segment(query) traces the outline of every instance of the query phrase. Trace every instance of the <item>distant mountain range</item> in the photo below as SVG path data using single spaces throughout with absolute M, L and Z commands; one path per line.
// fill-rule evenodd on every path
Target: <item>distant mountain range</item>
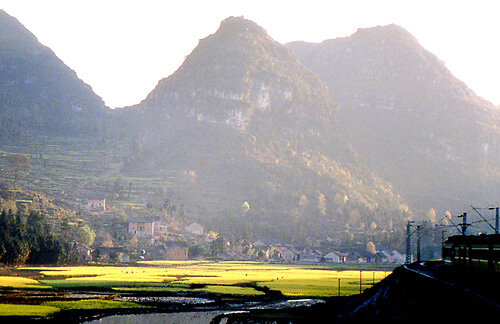
M 223 21 L 216 32 L 203 39 L 174 74 L 162 80 L 142 102 L 134 106 L 112 110 L 104 106 L 102 100 L 50 51 L 42 45 L 12 17 L 0 11 L 0 114 L 12 133 L 19 123 L 50 134 L 97 136 L 105 140 L 129 143 L 120 173 L 129 176 L 170 177 L 174 183 L 169 190 L 184 206 L 188 214 L 215 229 L 241 237 L 321 238 L 328 237 L 338 241 L 360 241 L 359 235 L 373 237 L 390 245 L 391 237 L 416 210 L 419 215 L 431 208 L 444 210 L 464 201 L 482 204 L 490 203 L 500 196 L 499 108 L 479 98 L 461 82 L 455 79 L 438 59 L 423 49 L 409 33 L 395 25 L 361 30 L 350 37 L 314 44 L 299 42 L 283 45 L 273 40 L 262 27 L 241 17 L 231 17 Z

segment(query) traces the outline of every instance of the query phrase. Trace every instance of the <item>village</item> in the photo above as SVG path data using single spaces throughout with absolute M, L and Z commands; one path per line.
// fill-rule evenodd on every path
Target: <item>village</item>
M 230 241 L 224 239 L 223 235 L 206 229 L 197 222 L 188 222 L 183 224 L 178 222 L 167 221 L 164 217 L 150 214 L 145 216 L 130 217 L 119 225 L 102 224 L 98 221 L 104 217 L 106 210 L 106 199 L 93 197 L 86 200 L 83 208 L 94 215 L 94 222 L 93 227 L 100 229 L 106 228 L 126 232 L 121 234 L 129 239 L 117 244 L 110 244 L 108 234 L 108 240 L 101 241 L 97 240 L 93 247 L 81 247 L 83 255 L 81 259 L 83 264 L 90 261 L 126 263 L 145 260 L 169 260 L 173 261 L 196 260 L 255 261 L 294 264 L 330 264 L 334 265 L 347 264 L 388 264 L 399 265 L 404 263 L 405 256 L 397 250 L 377 250 L 372 242 L 367 243 L 366 248 L 340 251 L 335 249 L 334 246 L 311 244 L 301 246 L 279 242 L 272 242 L 262 239 L 258 239 L 252 242 L 243 239 Z

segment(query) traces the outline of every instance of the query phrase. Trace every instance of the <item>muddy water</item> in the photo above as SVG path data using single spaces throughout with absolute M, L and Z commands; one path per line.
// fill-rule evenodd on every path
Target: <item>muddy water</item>
M 88 322 L 85 323 L 90 324 L 133 324 L 137 323 L 144 324 L 161 324 L 165 323 L 170 324 L 182 324 L 186 323 L 193 324 L 209 324 L 214 317 L 225 312 L 222 311 L 201 311 L 199 312 L 188 312 L 166 313 L 138 314 L 140 315 L 118 315 L 106 317 Z
M 301 299 L 299 300 L 284 300 L 271 303 L 256 305 L 240 305 L 240 307 L 233 307 L 232 311 L 223 309 L 217 310 L 193 311 L 165 313 L 136 314 L 132 315 L 117 315 L 100 318 L 102 319 L 85 322 L 87 324 L 95 324 L 99 323 L 106 324 L 133 324 L 137 323 L 144 324 L 157 324 L 161 323 L 174 324 L 210 324 L 215 317 L 223 314 L 238 313 L 242 312 L 245 313 L 252 310 L 281 310 L 299 307 L 305 307 L 324 302 L 323 300 L 317 299 Z M 212 300 L 199 298 L 159 297 L 134 297 L 131 299 L 127 299 L 127 301 L 142 301 L 167 302 L 180 304 L 201 305 L 213 302 Z M 226 323 L 227 317 L 222 316 L 212 323 Z

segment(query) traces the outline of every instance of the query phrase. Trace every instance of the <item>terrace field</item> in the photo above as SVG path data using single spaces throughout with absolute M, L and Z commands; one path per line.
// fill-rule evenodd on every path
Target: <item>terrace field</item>
M 6 161 L 4 157 L 18 153 L 27 155 L 31 162 L 31 169 L 28 176 L 21 177 L 19 185 L 27 189 L 33 188 L 50 196 L 74 200 L 92 192 L 106 192 L 113 191 L 118 184 L 122 195 L 123 196 L 114 200 L 114 205 L 134 209 L 142 208 L 151 194 L 172 184 L 173 178 L 166 175 L 159 177 L 129 177 L 121 174 L 121 166 L 128 153 L 128 143 L 122 142 L 91 141 L 87 139 L 83 139 L 67 137 L 38 137 L 29 140 L 7 143 L 0 141 L 0 181 L 12 184 L 13 178 Z

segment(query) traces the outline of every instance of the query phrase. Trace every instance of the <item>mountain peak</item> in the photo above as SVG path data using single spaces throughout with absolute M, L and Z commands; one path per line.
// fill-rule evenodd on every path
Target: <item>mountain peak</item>
M 220 25 L 219 32 L 227 28 L 234 32 L 239 30 L 242 31 L 247 31 L 251 30 L 257 32 L 262 32 L 267 33 L 264 29 L 257 24 L 251 20 L 246 19 L 242 16 L 230 16 L 222 21 Z
M 293 111 L 302 107 L 331 107 L 330 96 L 318 77 L 300 63 L 299 59 L 291 50 L 271 38 L 264 29 L 255 23 L 242 17 L 230 17 L 222 21 L 216 32 L 201 40 L 198 45 L 186 59 L 180 68 L 171 76 L 160 81 L 158 85 L 144 101 L 145 107 L 153 107 L 158 109 L 179 112 L 183 115 L 194 117 L 199 120 L 222 121 L 232 124 L 234 116 L 238 116 L 236 124 L 244 128 L 249 122 L 256 110 L 262 112 L 270 110 L 275 111 Z
M 20 47 L 34 47 L 38 42 L 37 38 L 18 21 L 15 17 L 11 16 L 3 10 L 0 9 L 0 48 L 3 49 L 10 47 L 14 47 L 16 49 L 20 49 Z
M 101 98 L 96 95 L 89 86 L 79 79 L 75 72 L 68 67 L 57 57 L 53 51 L 39 42 L 36 37 L 15 18 L 0 9 L 0 89 L 2 89 L 2 100 L 0 104 L 0 119 L 20 121 L 8 123 L 16 126 L 22 124 L 24 129 L 39 131 L 43 133 L 56 132 L 63 134 L 83 134 L 88 127 L 81 127 L 95 124 L 95 116 L 100 116 L 107 110 Z
M 364 41 L 370 41 L 368 40 L 376 41 L 382 39 L 391 39 L 398 42 L 404 42 L 409 43 L 418 44 L 417 40 L 409 31 L 402 27 L 398 25 L 394 24 L 385 25 L 367 28 L 360 28 L 350 37 L 353 39 L 360 39 Z

